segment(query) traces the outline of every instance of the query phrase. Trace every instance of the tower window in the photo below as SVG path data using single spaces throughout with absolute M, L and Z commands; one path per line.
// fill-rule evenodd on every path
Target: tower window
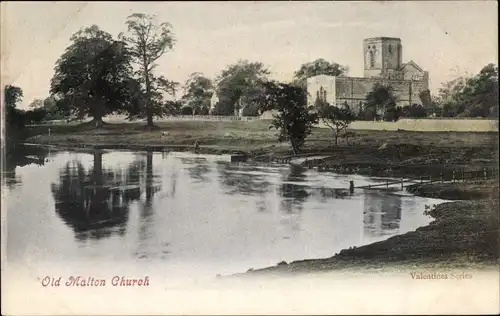
M 374 51 L 370 50 L 369 54 L 370 56 L 369 55 L 370 61 L 370 66 L 371 68 L 375 67 L 375 60 Z
M 392 53 L 392 45 L 389 44 L 388 49 L 388 51 L 391 55 Z

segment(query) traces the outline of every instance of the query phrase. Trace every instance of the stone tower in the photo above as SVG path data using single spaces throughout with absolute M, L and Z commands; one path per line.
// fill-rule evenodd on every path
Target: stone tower
M 402 47 L 400 38 L 379 37 L 374 38 L 368 38 L 363 41 L 364 63 L 364 77 L 368 78 L 375 77 L 379 78 L 381 77 L 386 78 L 390 76 L 391 78 L 396 79 L 400 76 L 399 71 L 402 65 Z

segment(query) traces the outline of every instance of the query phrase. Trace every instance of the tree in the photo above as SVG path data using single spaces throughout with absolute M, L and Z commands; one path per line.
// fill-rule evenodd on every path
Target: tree
M 132 120 L 133 119 L 143 118 L 148 116 L 148 110 L 151 115 L 158 117 L 163 117 L 171 114 L 175 112 L 174 108 L 176 105 L 175 101 L 169 100 L 164 100 L 164 94 L 169 94 L 174 96 L 178 86 L 177 82 L 166 80 L 163 76 L 157 77 L 151 74 L 150 95 L 149 99 L 146 95 L 145 90 L 141 87 L 141 83 L 137 80 L 132 82 L 134 83 L 129 86 L 129 90 L 132 95 L 131 101 L 127 107 L 126 110 L 128 114 L 128 119 Z M 145 106 L 149 103 L 149 107 Z
M 181 115 L 193 115 L 193 109 L 189 106 L 185 106 L 181 108 Z
M 167 93 L 174 94 L 177 83 L 169 81 L 162 76 L 158 77 L 154 77 L 153 70 L 157 65 L 156 61 L 168 51 L 172 50 L 174 45 L 174 38 L 172 30 L 172 26 L 168 23 L 157 23 L 156 16 L 139 13 L 134 13 L 128 17 L 126 23 L 129 36 L 121 35 L 119 37 L 129 44 L 130 52 L 133 60 L 138 67 L 137 74 L 143 91 L 137 95 L 141 97 L 141 102 L 138 103 L 142 109 L 141 114 L 146 116 L 147 120 L 147 127 L 153 128 L 153 116 L 161 115 L 165 113 L 164 108 L 163 93 Z
M 342 107 L 332 106 L 328 104 L 325 104 L 319 107 L 319 115 L 323 123 L 331 129 L 333 134 L 334 140 L 334 145 L 337 146 L 338 144 L 338 138 L 341 133 L 346 131 L 350 123 L 355 120 L 355 116 L 348 107 Z
M 201 73 L 192 73 L 185 84 L 185 91 L 182 100 L 186 106 L 190 106 L 194 110 L 194 114 L 197 115 L 204 113 L 208 113 L 210 106 L 211 97 L 214 92 L 212 81 L 208 78 L 204 77 Z
M 392 87 L 376 83 L 373 87 L 371 91 L 366 95 L 365 110 L 365 118 L 371 119 L 383 117 L 384 119 L 389 121 L 396 120 L 398 112 L 396 106 L 396 99 L 393 93 Z
M 178 115 L 181 113 L 181 109 L 183 104 L 182 101 L 178 100 L 169 100 L 165 102 L 166 110 L 166 115 L 171 115 L 173 116 Z
M 26 111 L 25 114 L 25 122 L 31 124 L 39 124 L 44 121 L 47 117 L 47 111 L 43 107 L 39 107 Z
M 8 108 L 15 108 L 17 105 L 17 103 L 21 102 L 23 97 L 23 92 L 21 88 L 16 86 L 10 85 L 6 85 L 4 88 L 4 103 L 7 109 Z
M 30 110 L 26 111 L 25 114 L 25 122 L 31 124 L 38 124 L 45 120 L 48 116 L 48 112 L 44 107 L 44 100 L 38 99 L 34 99 L 29 105 Z
M 427 111 L 425 107 L 421 105 L 417 104 L 411 104 L 413 105 L 404 106 L 402 109 L 402 116 L 410 118 L 423 118 L 427 117 Z
M 131 81 L 131 71 L 130 60 L 127 48 L 123 42 L 113 40 L 110 34 L 94 25 L 76 32 L 71 38 L 71 44 L 57 62 L 54 75 L 51 81 L 51 94 L 55 95 L 58 99 L 59 106 L 70 113 L 75 119 L 81 119 L 87 116 L 93 117 L 93 123 L 98 127 L 103 125 L 102 117 L 115 112 L 121 113 L 131 97 L 128 88 Z
M 309 63 L 302 64 L 300 68 L 294 74 L 294 84 L 298 85 L 304 88 L 307 86 L 307 78 L 319 75 L 340 76 L 347 74 L 349 68 L 334 62 L 330 62 L 322 58 L 319 58 Z
M 450 81 L 446 82 L 440 90 L 438 100 L 442 104 L 443 112 L 443 116 L 448 117 L 498 117 L 498 104 L 499 100 L 498 79 L 498 67 L 494 64 L 487 64 L 477 75 L 471 76 L 462 76 Z
M 34 99 L 28 106 L 29 108 L 34 109 L 43 107 L 44 103 L 44 100 L 38 99 Z
M 6 85 L 4 88 L 4 100 L 6 120 L 6 124 L 8 129 L 12 130 L 12 127 L 23 128 L 25 123 L 24 121 L 25 119 L 24 111 L 16 108 L 18 103 L 22 101 L 23 96 L 23 92 L 21 88 L 16 86 L 10 85 Z
M 278 130 L 278 142 L 289 140 L 294 154 L 298 153 L 304 144 L 306 138 L 312 131 L 313 126 L 318 123 L 318 115 L 310 112 L 307 108 L 307 92 L 302 88 L 289 84 L 273 82 L 268 82 L 263 84 L 263 91 L 257 96 L 254 99 L 258 106 L 260 113 L 270 110 L 276 110 L 279 112 L 274 115 L 274 119 L 271 126 Z
M 241 60 L 236 63 L 228 66 L 221 73 L 216 80 L 217 84 L 216 90 L 219 101 L 215 107 L 214 114 L 221 115 L 234 115 L 235 112 L 247 106 L 251 106 L 253 98 L 262 92 L 263 83 L 267 81 L 267 77 L 270 73 L 263 63 L 259 62 L 250 62 L 246 60 Z

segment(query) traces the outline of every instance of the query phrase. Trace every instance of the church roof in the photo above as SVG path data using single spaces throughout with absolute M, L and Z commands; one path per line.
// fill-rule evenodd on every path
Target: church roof
M 401 41 L 401 39 L 400 38 L 392 37 L 373 37 L 371 38 L 365 38 L 364 41 L 381 40 L 392 40 Z
M 423 69 L 416 64 L 413 60 L 411 60 L 408 62 L 403 64 L 401 69 L 403 69 L 407 66 L 410 65 L 417 69 L 418 70 L 422 72 L 423 72 Z

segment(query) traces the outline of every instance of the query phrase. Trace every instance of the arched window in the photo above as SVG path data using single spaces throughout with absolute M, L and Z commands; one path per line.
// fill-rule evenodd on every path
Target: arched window
M 370 66 L 371 68 L 375 67 L 375 55 L 374 57 L 375 52 L 372 50 L 370 50 L 369 53 L 370 57 L 369 55 L 370 61 Z

